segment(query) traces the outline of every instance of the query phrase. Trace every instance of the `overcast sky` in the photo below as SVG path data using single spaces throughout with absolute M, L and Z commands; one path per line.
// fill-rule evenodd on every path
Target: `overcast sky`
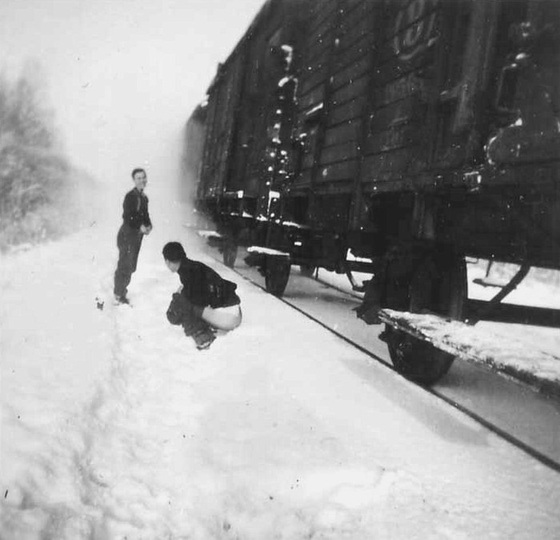
M 3 72 L 16 73 L 27 58 L 39 61 L 45 73 L 49 98 L 55 110 L 69 156 L 75 164 L 82 167 L 101 180 L 120 183 L 133 167 L 140 164 L 148 167 L 151 185 L 174 172 L 180 131 L 194 107 L 202 100 L 219 62 L 228 56 L 265 0 L 0 0 L 0 65 Z

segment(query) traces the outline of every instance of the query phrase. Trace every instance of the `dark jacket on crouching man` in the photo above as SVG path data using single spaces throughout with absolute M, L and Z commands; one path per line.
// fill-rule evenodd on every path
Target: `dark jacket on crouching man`
M 224 279 L 210 267 L 198 261 L 188 259 L 181 244 L 177 242 L 170 242 L 164 246 L 163 252 L 164 259 L 170 271 L 178 273 L 182 286 L 180 290 L 172 295 L 172 300 L 167 311 L 167 318 L 171 324 L 182 326 L 186 335 L 193 337 L 198 349 L 208 348 L 215 339 L 214 330 L 232 330 L 240 325 L 242 317 L 239 298 L 236 292 L 237 284 Z

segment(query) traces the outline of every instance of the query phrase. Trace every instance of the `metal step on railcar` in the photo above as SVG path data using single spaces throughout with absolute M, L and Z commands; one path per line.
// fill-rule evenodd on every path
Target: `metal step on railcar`
M 443 351 L 456 357 L 482 366 L 510 379 L 530 387 L 535 390 L 560 399 L 560 357 L 538 349 L 527 342 L 498 335 L 485 328 L 476 327 L 460 321 L 452 320 L 430 313 L 421 314 L 385 309 L 379 311 L 379 317 L 388 327 L 381 337 L 385 338 L 387 332 L 403 332 L 415 339 L 428 343 L 436 349 Z

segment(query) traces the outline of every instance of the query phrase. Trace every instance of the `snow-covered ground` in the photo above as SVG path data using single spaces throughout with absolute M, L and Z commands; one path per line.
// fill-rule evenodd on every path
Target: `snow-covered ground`
M 130 292 L 133 308 L 108 303 L 117 253 L 114 245 L 117 223 L 96 224 L 64 240 L 1 258 L 1 500 L 0 537 L 5 540 L 221 539 L 260 540 L 411 538 L 558 538 L 560 534 L 560 475 L 538 463 L 458 412 L 381 366 L 369 365 L 364 355 L 202 253 L 177 219 L 154 213 L 155 232 L 146 239 Z M 161 263 L 161 247 L 168 240 L 182 240 L 189 254 L 212 264 L 223 276 L 238 282 L 244 315 L 243 325 L 201 352 L 165 319 L 165 310 L 178 279 Z M 97 309 L 96 297 L 105 300 L 104 309 Z

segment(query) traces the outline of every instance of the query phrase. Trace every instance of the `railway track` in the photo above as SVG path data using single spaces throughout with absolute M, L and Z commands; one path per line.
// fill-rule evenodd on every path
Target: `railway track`
M 456 361 L 448 378 L 453 381 L 430 387 L 417 386 L 423 391 L 464 414 L 492 433 L 508 442 L 544 466 L 560 474 L 560 435 L 558 435 L 560 423 L 560 404 L 555 400 L 542 396 L 511 381 L 506 381 L 489 372 Z M 359 296 L 321 279 L 292 275 L 285 296 L 279 300 L 367 356 L 373 362 L 393 372 L 396 377 L 401 377 L 394 369 L 385 350 L 385 345 L 371 335 L 371 329 L 356 319 L 355 328 L 348 324 L 339 324 L 324 317 L 323 312 L 332 310 L 334 296 L 340 298 L 343 308 L 351 313 L 351 306 L 359 302 Z M 241 277 L 261 289 L 265 289 L 263 279 L 256 269 L 245 266 L 239 261 L 233 270 Z M 305 290 L 313 288 L 308 294 L 301 295 L 302 283 Z M 215 251 L 212 255 L 221 264 L 221 259 Z M 361 334 L 367 334 L 366 340 L 362 338 Z M 469 389 L 474 389 L 469 395 Z

